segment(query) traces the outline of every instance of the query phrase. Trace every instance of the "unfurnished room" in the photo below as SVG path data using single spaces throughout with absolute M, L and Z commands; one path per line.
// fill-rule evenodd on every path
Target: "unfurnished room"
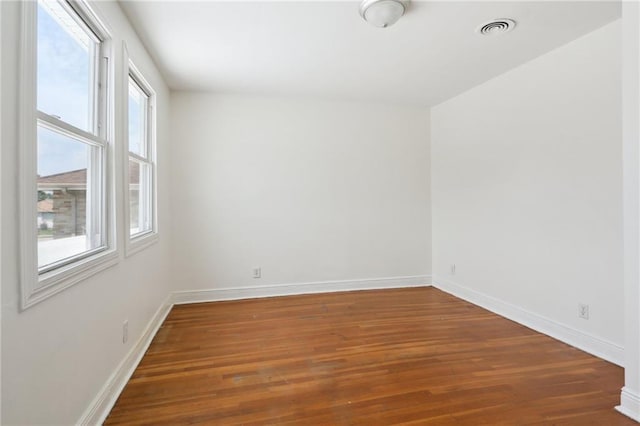
M 4 425 L 397 425 L 632 425 L 640 423 L 640 2 L 635 0 L 569 1 L 486 1 L 356 0 L 352 1 L 0 0 L 0 423 Z

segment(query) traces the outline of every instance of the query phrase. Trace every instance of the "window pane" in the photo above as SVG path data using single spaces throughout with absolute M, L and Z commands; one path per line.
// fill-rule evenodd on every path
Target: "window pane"
M 38 3 L 37 52 L 37 104 L 38 110 L 57 117 L 74 126 L 93 133 L 95 129 L 93 128 L 94 74 L 95 53 L 97 45 L 86 28 L 80 25 L 58 2 L 51 0 L 40 0 Z
M 37 158 L 38 172 L 37 184 L 38 190 L 38 210 L 37 214 L 38 238 L 38 267 L 40 268 L 80 254 L 99 246 L 99 241 L 92 242 L 88 230 L 90 226 L 87 213 L 90 208 L 87 203 L 90 174 L 91 156 L 97 148 L 42 127 L 38 127 L 38 154 Z
M 147 157 L 146 148 L 146 115 L 148 99 L 147 95 L 143 92 L 139 85 L 130 77 L 129 82 L 128 120 L 129 151 L 143 157 Z
M 129 160 L 129 192 L 130 214 L 130 235 L 134 235 L 144 233 L 152 230 L 151 201 L 151 169 L 149 164 L 137 162 L 139 161 Z

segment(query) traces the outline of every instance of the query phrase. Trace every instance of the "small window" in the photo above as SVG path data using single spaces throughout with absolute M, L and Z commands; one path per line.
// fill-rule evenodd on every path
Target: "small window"
M 128 187 L 128 216 L 130 241 L 128 245 L 128 249 L 140 247 L 156 235 L 155 192 L 155 165 L 154 160 L 155 146 L 154 141 L 153 92 L 148 84 L 134 66 L 130 65 L 129 69 L 128 88 L 128 171 L 127 179 Z
M 108 136 L 107 89 L 109 80 L 106 33 L 85 3 L 50 0 L 24 3 L 24 34 L 28 47 L 23 54 L 23 139 L 21 155 L 22 166 L 24 223 L 22 229 L 23 259 L 23 307 L 27 307 L 90 274 L 98 254 L 108 252 L 114 243 L 109 237 L 107 164 L 109 147 Z

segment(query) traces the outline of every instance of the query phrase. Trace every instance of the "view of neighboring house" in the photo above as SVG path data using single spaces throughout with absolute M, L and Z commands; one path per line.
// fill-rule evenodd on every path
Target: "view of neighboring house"
M 87 233 L 88 224 L 87 209 L 87 191 L 88 179 L 87 168 L 67 172 L 38 177 L 38 196 L 39 196 L 37 217 L 38 237 L 38 261 L 41 268 L 79 254 L 94 247 Z M 133 163 L 130 167 L 130 182 L 129 187 L 131 226 L 138 227 L 139 172 L 137 163 Z
M 38 200 L 37 222 L 39 239 L 55 239 L 66 238 L 86 234 L 87 214 L 87 168 L 45 176 L 39 176 L 37 181 L 39 193 L 45 198 Z M 129 190 L 131 225 L 135 229 L 138 225 L 139 163 L 132 162 L 130 166 L 130 186 Z
M 38 222 L 39 236 L 45 238 L 49 237 L 55 239 L 86 234 L 86 205 L 87 169 L 81 169 L 73 171 L 45 176 L 38 177 L 38 190 L 44 193 L 47 198 L 38 202 Z

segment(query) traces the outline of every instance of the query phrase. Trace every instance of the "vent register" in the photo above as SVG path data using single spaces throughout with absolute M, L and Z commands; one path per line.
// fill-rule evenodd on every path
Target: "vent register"
M 516 25 L 515 21 L 511 19 L 495 19 L 480 26 L 477 30 L 477 32 L 483 35 L 490 36 L 500 35 L 508 32 L 514 29 Z

